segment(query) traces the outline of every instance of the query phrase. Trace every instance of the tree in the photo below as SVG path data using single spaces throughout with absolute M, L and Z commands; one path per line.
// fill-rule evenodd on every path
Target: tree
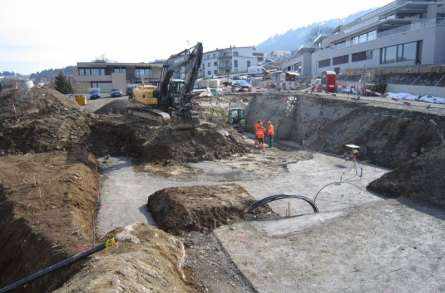
M 62 71 L 61 70 L 57 76 L 56 75 L 55 82 L 55 89 L 64 94 L 69 94 L 73 92 L 72 86 L 70 82 L 64 75 Z

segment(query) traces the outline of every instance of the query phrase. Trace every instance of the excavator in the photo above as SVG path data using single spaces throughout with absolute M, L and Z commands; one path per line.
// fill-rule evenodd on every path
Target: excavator
M 194 46 L 172 56 L 164 63 L 161 74 L 159 86 L 141 84 L 133 89 L 133 93 L 130 97 L 130 105 L 128 108 L 128 114 L 145 118 L 165 123 L 171 120 L 181 123 L 187 123 L 196 126 L 199 122 L 197 113 L 194 113 L 192 107 L 192 92 L 195 82 L 198 77 L 199 69 L 201 65 L 203 54 L 203 45 L 199 42 Z M 172 78 L 175 72 L 183 73 L 185 76 L 184 80 L 176 80 Z

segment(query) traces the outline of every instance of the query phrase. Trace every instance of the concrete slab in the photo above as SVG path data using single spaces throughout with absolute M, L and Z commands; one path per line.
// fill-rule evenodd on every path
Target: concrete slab
M 350 209 L 345 215 L 330 220 L 321 225 L 315 225 L 301 229 L 296 227 L 293 234 L 282 236 L 270 232 L 263 224 L 247 222 L 232 226 L 219 228 L 214 233 L 240 270 L 253 285 L 258 292 L 377 292 L 445 292 L 445 286 L 445 211 L 416 205 L 416 209 L 393 200 L 381 200 Z

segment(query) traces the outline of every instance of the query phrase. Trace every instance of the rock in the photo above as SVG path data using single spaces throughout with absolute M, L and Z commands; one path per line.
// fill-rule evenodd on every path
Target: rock
M 163 230 L 177 234 L 181 234 L 182 232 L 211 230 L 219 226 L 239 221 L 244 218 L 244 211 L 256 200 L 242 187 L 235 184 L 227 184 L 229 185 L 205 186 L 179 187 L 163 189 L 149 196 L 147 205 L 155 220 Z
M 406 197 L 419 199 L 428 201 L 431 203 L 445 207 L 445 182 L 444 178 L 445 170 L 445 146 L 435 148 L 431 151 L 405 163 L 400 167 L 376 180 L 370 183 L 366 189 L 389 197 Z
M 62 287 L 54 292 L 60 293 L 75 292 L 156 292 L 187 293 L 198 292 L 192 279 L 183 268 L 185 257 L 185 250 L 181 241 L 177 238 L 153 227 L 145 224 L 135 224 L 112 232 L 108 236 L 115 234 L 118 241 L 117 246 L 109 248 L 88 261 L 84 268 Z

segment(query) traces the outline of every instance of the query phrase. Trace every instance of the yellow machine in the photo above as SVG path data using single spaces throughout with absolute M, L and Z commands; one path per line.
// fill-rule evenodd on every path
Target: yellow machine
M 150 85 L 140 85 L 134 88 L 129 96 L 131 104 L 128 108 L 128 114 L 163 122 L 169 121 L 172 117 L 176 121 L 189 122 L 193 125 L 197 124 L 197 114 L 192 109 L 192 91 L 201 65 L 203 52 L 203 47 L 201 43 L 197 43 L 197 45 L 172 56 L 164 63 L 159 84 L 158 86 Z M 172 79 L 174 73 L 184 72 L 184 80 L 178 80 Z
M 141 85 L 133 89 L 133 92 L 132 96 L 135 102 L 148 106 L 159 106 L 159 101 L 157 97 L 156 99 L 155 92 L 157 88 L 158 87 L 151 85 Z

